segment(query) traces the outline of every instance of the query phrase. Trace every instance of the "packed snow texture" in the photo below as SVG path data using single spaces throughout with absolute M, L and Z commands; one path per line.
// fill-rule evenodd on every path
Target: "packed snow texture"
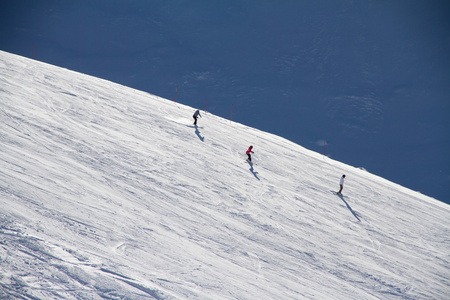
M 448 205 L 351 166 L 330 159 L 282 138 L 203 112 L 197 128 L 192 125 L 195 108 L 189 107 L 113 83 L 0 51 L 0 137 L 1 141 L 0 154 L 0 299 L 449 299 L 450 209 Z M 250 145 L 254 145 L 253 164 L 247 163 L 245 152 Z M 347 174 L 342 197 L 336 194 L 342 174 Z

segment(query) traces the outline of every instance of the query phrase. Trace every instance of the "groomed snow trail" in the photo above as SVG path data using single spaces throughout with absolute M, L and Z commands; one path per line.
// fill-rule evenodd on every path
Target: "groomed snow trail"
M 446 299 L 449 294 L 450 209 L 448 205 L 351 166 L 332 160 L 279 137 L 207 113 L 200 119 L 198 129 L 192 126 L 192 114 L 196 109 L 106 81 L 0 51 L 0 263 L 0 299 Z M 343 198 L 335 195 L 341 174 L 347 174 Z M 254 145 L 253 166 L 243 162 L 248 145 Z

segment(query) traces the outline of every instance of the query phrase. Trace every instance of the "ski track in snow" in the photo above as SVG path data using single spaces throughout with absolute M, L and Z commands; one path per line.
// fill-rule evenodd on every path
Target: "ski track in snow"
M 103 80 L 6 53 L 0 52 L 1 95 L 0 160 L 0 258 L 1 262 L 0 299 L 446 299 L 449 294 L 450 209 L 448 205 L 390 182 L 367 172 L 332 160 L 279 137 L 205 113 L 199 120 L 199 127 L 192 126 L 192 115 L 195 109 Z M 333 193 L 343 173 L 347 175 L 343 198 Z M 248 145 L 254 145 L 253 165 L 243 162 Z

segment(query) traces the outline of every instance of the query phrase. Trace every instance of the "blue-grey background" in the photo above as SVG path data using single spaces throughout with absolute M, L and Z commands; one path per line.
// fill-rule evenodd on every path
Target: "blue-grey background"
M 284 137 L 321 154 L 326 140 L 326 155 L 354 166 L 364 168 L 371 172 L 450 204 L 450 1 L 382 0 L 339 1 L 335 0 L 162 0 L 134 1 L 128 0 L 48 1 L 2 0 L 0 4 L 0 50 L 17 54 L 109 80 L 170 99 L 177 97 L 177 102 L 204 109 L 207 98 L 207 111 L 229 119 L 233 107 L 233 120 Z M 255 144 L 255 159 L 261 150 Z

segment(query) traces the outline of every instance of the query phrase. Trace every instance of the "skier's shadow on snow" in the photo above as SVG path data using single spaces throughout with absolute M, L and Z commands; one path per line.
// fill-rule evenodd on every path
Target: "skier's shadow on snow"
M 341 200 L 345 203 L 347 207 L 358 221 L 361 221 L 358 216 L 353 210 L 350 206 L 345 200 L 343 195 L 341 194 L 337 194 L 340 199 L 341 197 Z
M 205 137 L 201 136 L 200 131 L 199 131 L 197 126 L 195 126 L 195 133 L 202 142 L 204 142 L 204 138 Z
M 250 168 L 251 169 L 249 169 L 255 177 L 256 179 L 260 180 L 258 176 L 257 177 L 258 172 L 255 172 L 253 167 L 253 163 L 252 162 L 247 160 L 248 164 L 249 162 Z

